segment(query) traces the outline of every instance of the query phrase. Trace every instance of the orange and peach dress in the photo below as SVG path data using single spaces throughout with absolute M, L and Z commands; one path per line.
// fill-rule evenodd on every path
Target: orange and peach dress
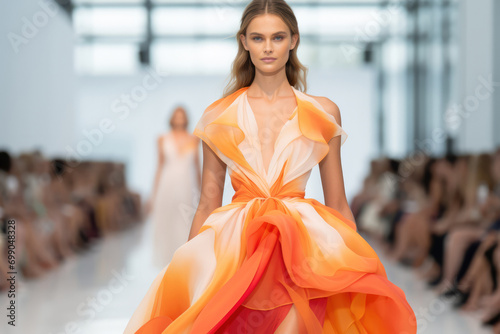
M 297 107 L 281 129 L 275 143 L 268 170 L 264 167 L 258 135 L 257 122 L 248 102 L 246 86 L 214 102 L 205 110 L 193 133 L 204 141 L 227 166 L 234 192 L 231 202 L 212 211 L 195 237 L 176 250 L 170 263 L 159 273 L 129 321 L 124 334 L 137 334 L 274 333 L 294 305 L 298 333 L 314 333 L 351 334 L 357 333 L 414 334 L 417 330 L 416 317 L 402 290 L 388 279 L 384 268 L 375 251 L 359 234 L 354 222 L 345 218 L 337 211 L 312 198 L 305 198 L 305 187 L 311 171 L 328 153 L 330 139 L 340 135 L 342 145 L 348 137 L 346 133 L 316 99 L 291 86 L 296 97 Z

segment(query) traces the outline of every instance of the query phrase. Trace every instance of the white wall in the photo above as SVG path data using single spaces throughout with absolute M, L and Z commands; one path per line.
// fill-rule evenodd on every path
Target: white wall
M 48 155 L 62 153 L 65 144 L 72 143 L 74 138 L 75 114 L 74 102 L 75 78 L 73 67 L 73 35 L 69 18 L 50 1 L 23 0 L 25 1 L 12 1 L 0 11 L 0 69 L 0 147 L 7 147 L 12 153 L 39 148 Z M 9 40 L 23 41 L 18 44 Z
M 217 99 L 221 97 L 223 78 L 212 76 L 189 77 L 185 76 L 159 76 L 152 68 L 145 72 L 132 77 L 80 77 L 78 83 L 77 106 L 78 110 L 77 127 L 77 145 L 71 148 L 79 153 L 78 144 L 89 141 L 84 133 L 97 130 L 102 119 L 109 119 L 114 128 L 110 133 L 103 135 L 101 140 L 92 145 L 89 154 L 80 154 L 80 157 L 105 158 L 110 158 L 127 162 L 127 174 L 130 186 L 146 196 L 151 188 L 157 161 L 156 139 L 162 133 L 169 130 L 168 119 L 175 106 L 181 103 L 185 106 L 190 118 L 190 131 L 192 131 L 196 122 L 207 106 Z M 133 101 L 137 101 L 133 107 L 129 107 L 123 102 L 128 94 Z M 141 99 L 137 94 L 141 90 L 147 92 Z
M 329 71 L 311 71 L 308 80 L 309 86 L 308 93 L 312 95 L 325 96 L 337 104 L 340 108 L 343 129 L 347 132 L 348 138 L 341 149 L 345 187 L 347 198 L 349 202 L 362 185 L 363 180 L 368 172 L 370 160 L 375 157 L 377 150 L 377 143 L 376 139 L 377 125 L 375 117 L 376 113 L 376 72 L 370 67 L 354 69 L 340 69 Z M 319 175 L 319 169 L 316 165 L 311 176 L 306 191 L 306 196 L 316 198 L 323 203 L 323 197 L 321 183 Z
M 174 107 L 180 103 L 186 106 L 190 119 L 190 132 L 206 107 L 221 96 L 226 77 L 208 76 L 187 77 L 163 76 L 155 81 L 149 71 L 133 77 L 81 77 L 78 82 L 77 113 L 77 142 L 89 141 L 83 132 L 98 128 L 102 119 L 109 119 L 114 128 L 109 134 L 103 134 L 102 138 L 97 137 L 96 145 L 92 145 L 88 157 L 109 157 L 127 162 L 128 173 L 130 185 L 144 195 L 148 194 L 151 188 L 157 161 L 156 152 L 156 139 L 159 134 L 168 130 L 167 119 Z M 352 197 L 360 185 L 369 165 L 369 160 L 376 150 L 374 112 L 374 73 L 368 68 L 363 69 L 341 69 L 333 71 L 309 71 L 309 94 L 326 96 L 339 105 L 342 115 L 343 127 L 349 136 L 342 149 L 342 153 L 348 198 Z M 158 84 L 154 88 L 144 89 L 147 93 L 128 114 L 116 113 L 117 107 L 112 105 L 123 98 L 122 94 L 130 94 L 141 89 L 146 78 L 150 84 Z M 307 187 L 306 196 L 322 199 L 321 185 L 317 166 Z M 230 182 L 226 182 L 226 193 L 223 203 L 229 203 L 233 193 Z M 71 148 L 78 152 L 77 146 Z

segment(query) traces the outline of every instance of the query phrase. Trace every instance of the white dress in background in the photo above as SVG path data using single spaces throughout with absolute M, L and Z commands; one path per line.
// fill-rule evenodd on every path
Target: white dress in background
M 169 263 L 176 249 L 187 242 L 192 222 L 199 198 L 199 191 L 197 186 L 195 158 L 197 142 L 181 143 L 178 148 L 173 133 L 169 133 L 162 138 L 165 161 L 157 187 L 157 192 L 153 204 L 151 218 L 153 238 L 153 264 L 162 268 Z

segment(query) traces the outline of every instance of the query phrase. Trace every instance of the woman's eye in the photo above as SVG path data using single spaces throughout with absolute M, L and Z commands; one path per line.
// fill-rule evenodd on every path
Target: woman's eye
M 277 36 L 275 37 L 280 39 L 278 40 L 282 40 L 283 38 L 283 36 Z

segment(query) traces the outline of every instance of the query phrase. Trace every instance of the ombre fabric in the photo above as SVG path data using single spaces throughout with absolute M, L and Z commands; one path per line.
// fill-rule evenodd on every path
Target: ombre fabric
M 230 95 L 214 102 L 205 110 L 194 131 L 218 156 L 227 166 L 235 193 L 231 203 L 218 208 L 211 213 L 195 237 L 177 249 L 170 263 L 159 273 L 133 315 L 124 333 L 164 333 L 274 333 L 287 314 L 292 311 L 298 333 L 357 333 L 416 334 L 416 318 L 401 289 L 388 280 L 385 270 L 376 253 L 357 232 L 355 223 L 345 218 L 337 211 L 311 198 L 304 198 L 306 183 L 313 167 L 321 161 L 329 150 L 328 142 L 333 137 L 340 136 L 342 145 L 348 136 L 332 115 L 326 112 L 316 100 L 292 87 L 298 106 L 283 126 L 276 140 L 269 168 L 265 170 L 259 144 L 257 123 L 248 103 L 246 94 L 248 87 L 244 87 Z

